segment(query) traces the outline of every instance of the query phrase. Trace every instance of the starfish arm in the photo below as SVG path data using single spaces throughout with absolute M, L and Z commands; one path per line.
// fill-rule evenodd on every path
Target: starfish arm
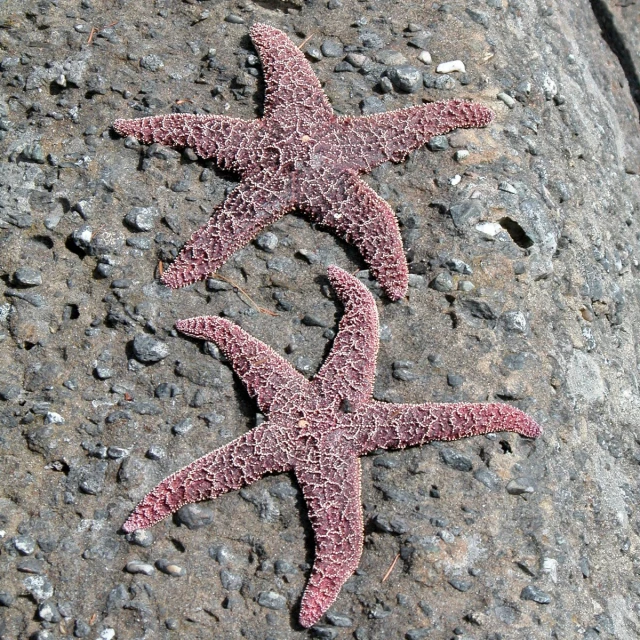
M 301 197 L 300 206 L 320 223 L 329 227 L 348 242 L 356 246 L 369 266 L 372 273 L 391 300 L 397 300 L 405 297 L 408 284 L 408 271 L 399 229 L 395 215 L 387 203 L 352 172 L 344 172 L 335 180 L 320 180 L 311 185 Z
M 147 144 L 154 142 L 168 146 L 191 147 L 201 158 L 214 158 L 221 167 L 238 171 L 245 166 L 244 160 L 253 143 L 260 121 L 245 121 L 240 119 L 216 115 L 170 114 L 133 119 L 117 119 L 112 126 L 122 136 L 132 136 Z
M 345 162 L 356 170 L 367 172 L 386 161 L 400 162 L 412 151 L 424 145 L 434 136 L 444 134 L 456 128 L 484 127 L 492 121 L 494 114 L 492 110 L 482 104 L 454 99 L 358 118 L 344 117 L 341 121 L 348 142 L 342 142 L 345 153 Z
M 165 479 L 144 497 L 123 525 L 123 529 L 128 532 L 147 528 L 176 511 L 186 504 L 214 498 L 222 494 L 252 483 L 268 473 L 286 471 L 291 469 L 284 436 L 277 427 L 268 423 L 264 423 L 228 444 L 202 457 Z
M 202 316 L 178 321 L 176 325 L 178 330 L 190 336 L 213 342 L 218 345 L 223 353 L 230 361 L 232 368 L 245 385 L 250 396 L 255 397 L 261 411 L 266 412 L 290 400 L 292 394 L 308 391 L 309 381 L 300 374 L 283 358 L 277 354 L 268 346 L 250 335 L 238 326 L 222 317 Z
M 332 286 L 345 308 L 339 327 L 330 352 L 321 368 L 311 383 L 320 395 L 336 401 L 338 409 L 353 411 L 371 396 L 375 378 L 375 362 L 379 344 L 379 331 L 378 314 L 373 298 L 364 285 L 345 271 L 335 266 L 330 266 L 327 271 Z
M 302 117 L 316 122 L 320 119 L 334 118 L 333 111 L 320 85 L 319 81 L 301 50 L 281 31 L 265 24 L 257 23 L 251 27 L 250 36 L 258 52 L 262 65 L 265 81 L 264 119 L 276 118 L 280 115 L 291 121 L 292 112 L 295 111 Z
M 176 259 L 161 277 L 163 283 L 172 288 L 182 287 L 203 279 L 216 270 L 236 251 L 248 243 L 265 227 L 279 219 L 292 207 L 290 203 L 291 179 L 285 172 L 280 172 L 268 177 L 261 173 L 247 177 L 235 188 L 222 205 L 216 208 L 208 222 L 195 232 Z
M 494 432 L 511 431 L 530 438 L 537 438 L 542 431 L 539 425 L 530 417 L 520 410 L 509 405 L 500 403 L 428 403 L 417 405 L 385 403 L 373 401 L 354 416 L 352 432 L 354 451 L 357 455 L 363 455 L 377 449 L 400 449 L 411 446 L 420 445 L 435 440 L 452 440 Z
M 312 571 L 302 598 L 299 620 L 302 627 L 310 627 L 318 621 L 335 600 L 342 586 L 357 568 L 362 553 L 363 539 L 363 525 L 360 486 L 361 475 L 360 462 L 356 457 L 341 457 L 333 450 L 320 453 L 312 468 L 303 470 L 296 468 L 296 476 L 303 492 L 315 538 L 315 557 Z

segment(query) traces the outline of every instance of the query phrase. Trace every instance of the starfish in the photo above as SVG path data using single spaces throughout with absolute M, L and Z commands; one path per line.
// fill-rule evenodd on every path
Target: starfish
M 259 22 L 251 27 L 250 34 L 259 54 L 265 78 L 264 118 L 250 121 L 218 115 L 173 114 L 115 121 L 113 126 L 119 134 L 135 137 L 143 142 L 193 148 L 201 158 L 212 158 L 221 167 L 240 174 L 240 183 L 214 212 L 207 223 L 197 230 L 161 279 L 169 287 L 175 288 L 194 283 L 215 271 L 237 250 L 245 245 L 263 229 L 294 209 L 298 209 L 357 247 L 389 298 L 400 299 L 407 293 L 408 271 L 396 218 L 389 205 L 358 177 L 386 161 L 401 162 L 410 151 L 420 147 L 433 137 L 457 128 L 482 127 L 491 122 L 494 113 L 483 105 L 457 99 L 421 105 L 366 117 L 336 117 L 313 71 L 303 54 L 283 32 Z
M 499 431 L 512 431 L 533 439 L 542 432 L 534 420 L 518 409 L 502 403 L 449 403 L 395 404 L 372 400 L 379 330 L 377 309 L 372 295 L 360 281 L 334 265 L 328 269 L 329 280 L 345 308 L 330 354 L 313 380 L 306 379 L 272 349 L 225 318 L 199 317 L 177 321 L 176 327 L 185 334 L 216 343 L 268 420 L 221 448 L 216 449 L 165 479 L 140 502 L 122 527 L 128 532 L 151 526 L 186 504 L 213 498 L 252 483 L 268 473 L 293 471 L 303 494 L 315 538 L 315 562 L 302 599 L 299 621 L 306 628 L 320 619 L 359 564 L 363 543 L 363 520 L 360 494 L 361 472 L 359 457 L 377 449 L 400 449 L 437 440 L 451 440 Z

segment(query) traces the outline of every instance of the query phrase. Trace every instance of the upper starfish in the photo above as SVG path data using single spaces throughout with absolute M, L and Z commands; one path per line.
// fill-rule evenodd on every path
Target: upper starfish
M 268 420 L 230 443 L 206 455 L 165 479 L 140 502 L 123 526 L 126 532 L 149 527 L 186 504 L 212 498 L 252 483 L 267 473 L 293 471 L 301 488 L 315 536 L 315 562 L 301 602 L 300 623 L 306 628 L 316 623 L 334 601 L 341 588 L 358 566 L 363 544 L 363 523 L 360 490 L 361 471 L 359 457 L 377 449 L 399 449 L 436 440 L 450 440 L 498 431 L 513 431 L 534 439 L 542 432 L 536 422 L 517 408 L 497 403 L 427 403 L 418 405 L 386 403 L 372 400 L 379 330 L 377 310 L 372 295 L 357 279 L 336 267 L 328 267 L 329 280 L 346 309 L 329 355 L 313 380 L 307 380 L 273 350 L 225 318 L 199 317 L 176 322 L 180 332 L 218 344 Z
M 196 231 L 170 268 L 162 276 L 162 282 L 173 288 L 184 286 L 202 279 L 219 268 L 235 251 L 245 245 L 264 228 L 295 208 L 307 213 L 313 220 L 333 229 L 343 239 L 357 247 L 391 300 L 405 296 L 408 280 L 407 266 L 396 218 L 389 205 L 358 177 L 386 161 L 399 162 L 434 136 L 446 133 L 456 128 L 481 127 L 491 122 L 494 112 L 480 104 L 458 100 L 433 103 L 366 117 L 339 117 L 334 114 L 329 102 L 304 55 L 283 32 L 259 22 L 251 27 L 250 34 L 259 54 L 265 78 L 264 118 L 250 121 L 216 115 L 172 114 L 130 120 L 118 119 L 113 126 L 120 134 L 134 136 L 142 141 L 192 148 L 203 158 L 213 158 L 219 166 L 241 174 L 240 182 L 206 224 Z

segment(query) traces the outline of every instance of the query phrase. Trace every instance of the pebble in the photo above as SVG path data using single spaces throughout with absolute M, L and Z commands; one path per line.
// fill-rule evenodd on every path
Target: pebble
M 159 215 L 158 209 L 154 207 L 134 207 L 125 216 L 124 220 L 127 225 L 137 231 L 143 232 L 152 230 Z
M 327 322 L 316 316 L 311 314 L 305 314 L 300 322 L 306 326 L 326 327 L 331 326 Z
M 407 41 L 408 45 L 418 49 L 426 50 L 428 47 L 431 38 L 431 34 L 427 32 L 420 32 Z
M 237 591 L 241 589 L 243 583 L 243 579 L 241 575 L 233 572 L 224 568 L 220 570 L 219 576 L 223 588 L 230 591 Z
M 264 232 L 257 237 L 255 241 L 256 244 L 259 248 L 268 253 L 273 253 L 278 245 L 279 240 L 275 233 L 269 232 Z
M 150 547 L 153 543 L 153 536 L 151 532 L 147 530 L 138 530 L 127 534 L 126 538 L 129 543 L 146 548 Z
M 458 591 L 462 592 L 466 592 L 471 588 L 472 584 L 470 581 L 465 581 L 455 578 L 448 581 L 451 586 Z
M 164 62 L 159 56 L 154 54 L 149 55 L 145 56 L 140 59 L 140 66 L 145 69 L 154 72 L 158 71 L 164 67 Z
M 448 447 L 444 447 L 440 449 L 440 457 L 445 464 L 450 467 L 460 471 L 467 472 L 472 471 L 473 465 L 469 458 Z
M 139 561 L 131 561 L 126 564 L 125 570 L 129 573 L 134 574 L 141 574 L 149 576 L 155 573 L 155 568 L 150 564 Z
M 284 609 L 286 605 L 286 598 L 283 596 L 273 591 L 263 592 L 265 591 L 259 593 L 257 601 L 260 606 L 274 610 Z
M 521 495 L 527 493 L 532 493 L 535 491 L 534 487 L 530 484 L 526 478 L 519 478 L 510 481 L 507 485 L 506 489 L 509 494 L 514 495 Z
M 54 589 L 47 577 L 40 575 L 35 576 L 30 576 L 24 579 L 23 584 L 25 588 L 34 598 L 38 602 L 44 601 L 53 597 Z
M 474 290 L 475 289 L 475 285 L 470 281 L 466 280 L 460 280 L 458 283 L 458 290 L 464 292 L 470 292 Z
M 76 619 L 74 626 L 74 636 L 80 638 L 84 638 L 88 636 L 91 632 L 91 627 L 84 621 L 80 619 Z
M 485 467 L 481 467 L 474 472 L 473 476 L 476 480 L 480 482 L 490 490 L 496 490 L 500 488 L 501 482 L 499 478 L 496 474 Z
M 452 61 L 444 62 L 439 64 L 436 68 L 436 72 L 442 74 L 447 74 L 453 72 L 460 72 L 465 73 L 466 69 L 464 63 L 460 60 L 454 60 Z
M 361 68 L 364 66 L 368 59 L 364 54 L 350 53 L 345 57 L 345 61 L 352 65 L 355 68 Z
M 473 270 L 468 264 L 461 260 L 456 258 L 450 258 L 445 262 L 445 266 L 451 271 L 467 275 L 473 274 Z
M 427 51 L 426 50 L 421 52 L 418 56 L 418 60 L 419 60 L 425 64 L 429 65 L 432 64 L 432 58 L 431 54 Z
M 305 51 L 306 55 L 312 60 L 315 61 L 319 61 L 324 58 L 320 49 L 316 47 L 308 47 Z
M 100 380 L 104 380 L 109 379 L 113 377 L 113 370 L 108 367 L 103 366 L 99 365 L 95 367 L 94 372 L 95 376 Z
M 91 243 L 93 236 L 93 229 L 88 225 L 82 225 L 82 226 L 74 230 L 71 235 L 71 241 L 77 249 L 85 253 L 89 253 L 91 248 Z
M 283 256 L 279 256 L 268 260 L 266 265 L 268 269 L 278 272 L 283 273 L 295 273 L 295 263 L 290 258 Z
M 30 287 L 42 285 L 42 276 L 39 270 L 29 267 L 21 267 L 14 272 L 13 277 L 14 284 L 21 286 L 25 286 Z
M 335 640 L 338 636 L 338 630 L 332 627 L 324 625 L 320 625 L 316 624 L 311 629 L 312 637 L 321 639 L 322 640 Z
M 360 105 L 361 113 L 364 115 L 370 115 L 378 113 L 384 113 L 386 109 L 384 102 L 376 96 L 368 96 L 361 101 Z M 383 78 L 384 81 L 389 79 Z
M 4 592 L 0 592 L 0 606 L 7 607 L 11 607 L 15 601 L 15 599 L 10 593 Z
M 498 189 L 501 191 L 513 194 L 517 194 L 518 193 L 516 188 L 508 182 L 504 181 L 501 181 L 498 185 Z
M 232 13 L 226 15 L 224 19 L 224 20 L 229 23 L 234 24 L 245 24 L 245 20 L 242 17 Z
M 405 637 L 406 640 L 424 640 L 431 635 L 432 627 L 424 627 L 420 628 L 412 629 L 406 632 Z
M 193 429 L 193 424 L 190 418 L 186 418 L 175 424 L 172 428 L 172 434 L 181 436 L 186 434 Z
M 470 153 L 467 149 L 461 149 L 456 151 L 454 155 L 454 159 L 458 162 L 462 162 L 464 160 L 469 157 Z
M 532 585 L 530 585 L 522 589 L 520 596 L 521 600 L 527 600 L 535 602 L 539 604 L 549 604 L 551 601 L 551 596 L 545 592 L 538 588 Z
M 422 74 L 418 69 L 410 65 L 403 65 L 390 68 L 386 74 L 395 89 L 402 92 L 411 93 L 415 92 L 421 88 L 423 79 Z
M 500 320 L 505 329 L 505 330 L 516 333 L 525 333 L 527 330 L 527 321 L 525 315 L 520 311 L 511 311 L 503 314 Z
M 329 39 L 324 41 L 321 46 L 321 51 L 324 57 L 340 57 L 343 55 L 344 47 L 340 41 L 334 40 Z
M 195 530 L 211 524 L 214 519 L 214 511 L 202 505 L 194 504 L 187 504 L 182 507 L 176 512 L 175 517 L 178 523 L 184 525 L 190 530 Z
M 13 542 L 14 548 L 22 555 L 31 555 L 35 550 L 36 543 L 30 536 L 26 535 L 21 535 L 14 537 Z
M 165 450 L 161 447 L 157 445 L 152 445 L 146 450 L 145 456 L 149 459 L 157 461 L 165 458 L 166 454 Z
M 384 94 L 388 94 L 392 92 L 393 90 L 393 85 L 391 81 L 388 77 L 385 76 L 380 79 L 380 91 Z
M 465 226 L 475 224 L 485 212 L 482 204 L 478 199 L 470 199 L 454 205 L 449 208 L 449 213 L 456 228 L 464 228 Z
M 439 135 L 431 138 L 427 144 L 427 147 L 432 151 L 443 151 L 449 149 L 449 143 L 447 138 L 443 135 Z
M 441 272 L 431 281 L 430 286 L 437 291 L 442 292 L 451 292 L 454 288 L 454 283 L 453 278 L 449 272 Z
M 331 612 L 327 612 L 325 616 L 328 622 L 332 625 L 336 627 L 347 628 L 353 626 L 353 619 L 348 616 L 341 614 Z
M 38 610 L 38 617 L 42 620 L 52 623 L 56 623 L 61 621 L 61 617 L 57 607 L 55 603 L 49 600 L 46 600 L 39 605 Z
M 407 65 L 408 61 L 400 52 L 388 49 L 385 49 L 378 51 L 372 57 L 377 62 L 385 66 L 402 66 Z
M 165 559 L 160 559 L 155 562 L 156 568 L 162 572 L 170 576 L 175 577 L 181 577 L 187 574 L 186 569 Z
M 139 334 L 134 339 L 132 344 L 133 354 L 138 361 L 146 364 L 150 364 L 158 362 L 165 358 L 169 355 L 169 349 L 166 344 L 156 339 L 149 335 L 143 334 Z

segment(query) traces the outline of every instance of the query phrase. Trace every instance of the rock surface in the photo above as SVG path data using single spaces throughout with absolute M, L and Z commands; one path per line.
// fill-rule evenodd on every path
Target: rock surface
M 364 265 L 355 251 L 296 215 L 289 215 L 229 260 L 217 277 L 173 293 L 157 283 L 158 263 L 167 263 L 233 186 L 233 177 L 189 153 L 117 137 L 109 128 L 114 119 L 182 111 L 256 118 L 263 104 L 261 71 L 247 35 L 250 23 L 263 20 L 285 30 L 304 46 L 337 114 L 357 115 L 459 96 L 481 101 L 496 110 L 496 121 L 487 129 L 452 132 L 438 151 L 420 150 L 399 166 L 381 166 L 368 180 L 398 213 L 413 279 L 408 298 L 397 304 L 380 297 L 381 343 L 375 397 L 398 402 L 499 400 L 515 404 L 535 417 L 546 431 L 535 444 L 500 435 L 367 457 L 362 464 L 366 539 L 361 565 L 316 631 L 315 637 L 371 639 L 388 638 L 636 638 L 640 633 L 639 489 L 640 397 L 638 389 L 640 132 L 637 104 L 638 5 L 627 1 L 452 0 L 441 3 L 354 2 L 165 2 L 147 3 L 8 1 L 0 5 L 0 472 L 0 638 L 249 638 L 259 640 L 309 637 L 295 622 L 311 560 L 311 530 L 292 479 L 279 475 L 158 524 L 148 532 L 124 536 L 119 528 L 137 501 L 162 478 L 263 420 L 214 347 L 185 340 L 172 329 L 177 318 L 221 313 L 272 346 L 307 376 L 316 372 L 341 315 L 325 284 L 327 263 L 355 272 Z M 389 72 L 402 62 L 423 72 L 423 85 L 408 93 L 389 83 Z M 467 70 L 436 82 L 420 55 L 427 50 L 435 65 L 459 58 Z

